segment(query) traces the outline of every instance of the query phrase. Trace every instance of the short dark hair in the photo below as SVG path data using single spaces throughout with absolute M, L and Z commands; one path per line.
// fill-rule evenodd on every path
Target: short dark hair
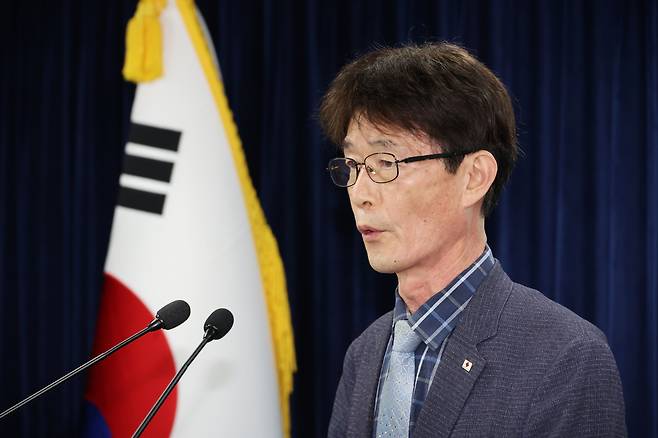
M 389 48 L 379 48 L 356 59 L 342 68 L 322 99 L 319 114 L 321 127 L 329 139 L 341 147 L 351 120 L 358 115 L 376 125 L 400 128 L 412 132 L 422 132 L 440 144 L 444 152 L 458 152 L 483 149 L 492 153 L 498 163 L 498 173 L 483 202 L 482 215 L 487 217 L 497 202 L 503 187 L 509 178 L 518 154 L 514 112 L 510 98 L 503 84 L 488 68 L 463 48 L 456 45 L 442 42 Z M 447 170 L 454 173 L 462 162 L 463 155 L 445 160 Z

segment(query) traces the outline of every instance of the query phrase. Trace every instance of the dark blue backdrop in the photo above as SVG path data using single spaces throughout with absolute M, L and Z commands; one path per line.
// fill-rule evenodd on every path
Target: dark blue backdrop
M 319 98 L 341 64 L 376 44 L 447 39 L 469 47 L 503 79 L 516 103 L 521 148 L 525 151 L 499 207 L 487 225 L 491 245 L 513 279 L 537 288 L 596 324 L 606 332 L 622 373 L 630 436 L 658 438 L 658 8 L 655 1 L 345 1 L 198 1 L 216 46 L 230 100 L 244 144 L 252 176 L 284 258 L 295 329 L 299 368 L 293 400 L 293 428 L 296 437 L 324 436 L 344 353 L 350 341 L 378 315 L 391 308 L 394 278 L 370 271 L 344 193 L 330 184 L 323 168 L 335 150 L 323 141 L 314 118 Z M 10 2 L 0 16 L 0 347 L 0 410 L 84 361 L 89 354 L 133 88 L 121 80 L 124 29 L 136 1 L 98 2 L 64 0 L 56 2 Z M 76 436 L 80 426 L 84 379 L 77 379 L 0 423 L 1 436 Z

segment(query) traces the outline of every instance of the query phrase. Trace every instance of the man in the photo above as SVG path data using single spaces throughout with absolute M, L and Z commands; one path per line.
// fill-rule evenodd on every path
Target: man
M 326 135 L 343 149 L 344 156 L 330 161 L 328 169 L 335 184 L 347 190 L 357 226 L 363 239 L 371 266 L 378 272 L 394 273 L 399 277 L 394 310 L 378 319 L 353 342 L 347 351 L 329 428 L 329 437 L 617 437 L 626 435 L 623 398 L 618 371 L 603 332 L 538 292 L 511 281 L 488 248 L 483 219 L 492 211 L 517 157 L 514 111 L 505 88 L 492 72 L 461 47 L 445 43 L 376 50 L 343 67 L 324 97 L 319 117 Z

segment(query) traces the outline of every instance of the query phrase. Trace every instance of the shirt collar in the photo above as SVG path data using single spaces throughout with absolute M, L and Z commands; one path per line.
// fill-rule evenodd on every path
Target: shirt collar
M 393 316 L 393 327 L 398 320 L 408 319 L 411 327 L 422 340 L 432 349 L 438 350 L 445 339 L 456 326 L 463 311 L 479 286 L 494 266 L 495 262 L 490 248 L 486 244 L 485 249 L 475 262 L 463 271 L 442 290 L 436 293 L 412 314 L 407 311 L 406 305 L 399 295 L 397 287 L 395 294 L 395 304 Z

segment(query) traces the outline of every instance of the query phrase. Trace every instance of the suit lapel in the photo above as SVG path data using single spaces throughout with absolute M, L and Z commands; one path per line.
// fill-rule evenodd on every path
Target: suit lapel
M 447 342 L 443 355 L 432 384 L 418 418 L 413 434 L 414 438 L 428 437 L 448 437 L 454 426 L 475 383 L 486 364 L 486 360 L 480 356 L 476 348 L 472 345 L 458 338 L 452 336 Z
M 513 284 L 501 268 L 500 264 L 497 262 L 481 285 L 465 310 L 459 323 L 447 341 L 440 363 L 426 399 L 417 420 L 413 435 L 414 438 L 449 437 L 478 378 L 486 365 L 486 359 L 479 354 L 477 344 L 496 335 L 500 315 L 511 292 Z
M 356 385 L 348 429 L 348 437 L 357 438 L 371 438 L 373 435 L 373 428 L 375 400 L 379 377 L 386 348 L 391 333 L 392 315 L 390 311 L 384 319 L 385 325 L 379 332 L 377 336 L 370 345 L 369 348 L 365 348 L 363 354 L 364 357 L 359 359 L 362 365 L 356 372 Z

